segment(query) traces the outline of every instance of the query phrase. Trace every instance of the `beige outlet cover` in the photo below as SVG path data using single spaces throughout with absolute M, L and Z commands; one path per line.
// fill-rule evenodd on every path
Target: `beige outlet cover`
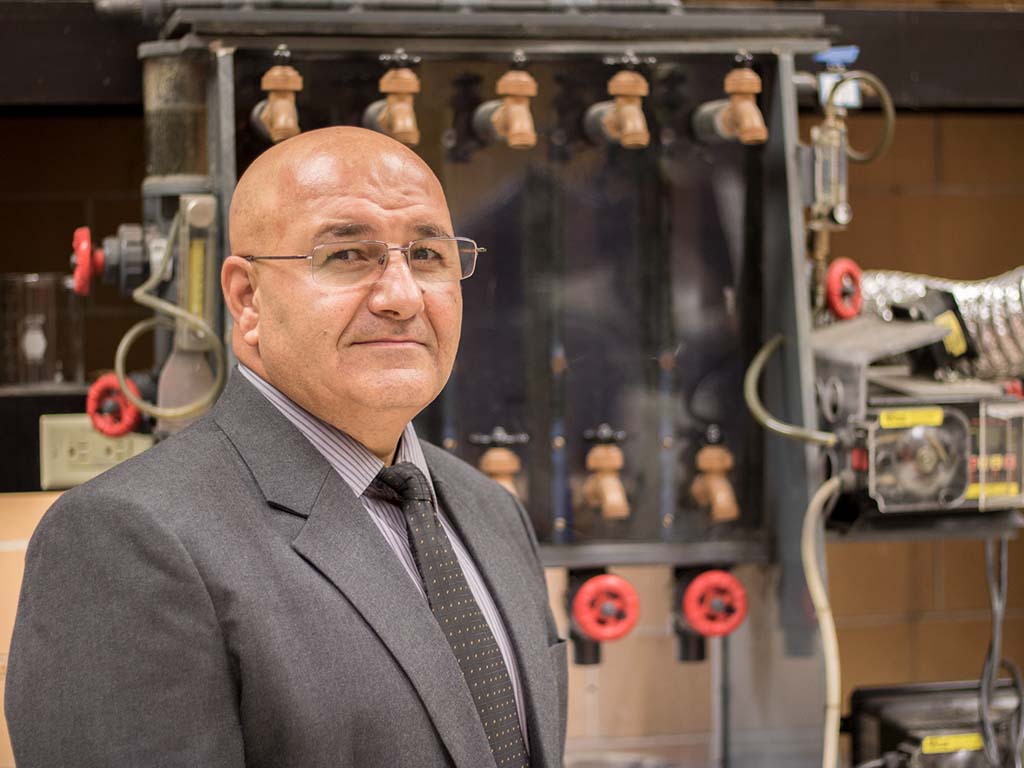
M 126 459 L 141 453 L 153 445 L 154 441 L 150 435 L 131 433 L 123 437 L 111 438 L 101 434 L 94 428 L 88 415 L 83 413 L 69 414 L 50 414 L 41 416 L 39 421 L 40 485 L 43 490 L 66 489 L 85 482 Z

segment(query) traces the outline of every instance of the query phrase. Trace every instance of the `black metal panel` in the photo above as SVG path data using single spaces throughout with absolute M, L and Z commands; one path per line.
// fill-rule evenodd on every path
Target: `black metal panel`
M 957 9 L 889 10 L 824 9 L 824 15 L 812 13 L 814 6 L 801 6 L 799 13 L 777 10 L 768 14 L 688 11 L 670 15 L 659 11 L 581 14 L 541 13 L 363 12 L 320 11 L 298 19 L 295 12 L 193 11 L 179 13 L 169 27 L 175 35 L 189 29 L 213 34 L 229 29 L 238 34 L 284 35 L 288 33 L 384 35 L 416 22 L 418 35 L 458 36 L 490 30 L 492 34 L 538 38 L 564 37 L 572 26 L 588 28 L 579 34 L 585 37 L 669 37 L 721 35 L 824 34 L 825 30 L 840 30 L 832 36 L 837 43 L 857 43 L 862 49 L 860 64 L 878 74 L 889 87 L 899 108 L 921 109 L 1014 109 L 1024 107 L 1024 78 L 1012 76 L 1024 33 L 1024 14 L 1010 11 Z M 7 60 L 21 76 L 0 80 L 0 105 L 136 105 L 141 103 L 141 69 L 136 58 L 137 45 L 152 35 L 137 18 L 97 14 L 90 2 L 20 2 L 0 2 L 0 37 Z M 807 56 L 797 59 L 801 68 L 816 68 Z M 640 26 L 629 29 L 634 18 Z
M 1016 109 L 1024 107 L 1024 78 L 1017 69 L 1024 40 L 1024 15 L 1018 11 L 941 9 L 906 11 L 850 10 L 827 10 L 826 20 L 842 30 L 833 42 L 857 44 L 862 49 L 857 65 L 878 75 L 889 89 L 898 108 L 921 109 Z M 800 67 L 819 69 L 807 56 L 797 60 Z
M 766 564 L 771 562 L 771 549 L 767 542 L 753 539 L 747 541 L 741 540 L 704 541 L 688 543 L 671 543 L 649 542 L 588 544 L 568 546 L 540 545 L 541 560 L 546 567 L 583 568 L 646 565 L 672 565 L 694 567 L 724 567 L 736 564 Z
M 0 438 L 0 456 L 4 457 L 0 465 L 0 493 L 40 491 L 40 440 L 39 417 L 44 414 L 84 412 L 87 390 L 85 385 L 45 385 L 0 387 L 0 424 L 4 425 Z
M 0 6 L 0 43 L 8 73 L 0 81 L 0 105 L 140 105 L 142 100 L 141 69 L 136 57 L 136 48 L 149 34 L 137 19 L 105 17 L 98 14 L 89 2 L 2 2 Z
M 907 540 L 923 540 L 956 538 L 971 539 L 993 538 L 1008 534 L 1015 536 L 1024 526 L 1024 516 L 1018 510 L 1004 511 L 975 512 L 964 514 L 902 514 L 864 516 L 852 529 L 845 531 L 830 531 L 829 535 L 832 541 Z

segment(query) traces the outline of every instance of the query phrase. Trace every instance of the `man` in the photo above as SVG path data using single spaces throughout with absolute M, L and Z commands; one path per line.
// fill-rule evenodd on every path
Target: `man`
M 339 768 L 560 766 L 564 742 L 567 661 L 548 608 L 544 577 L 527 516 L 512 497 L 466 464 L 417 439 L 409 421 L 440 392 L 450 374 L 461 330 L 460 278 L 472 270 L 476 245 L 456 240 L 440 183 L 414 152 L 379 134 L 353 128 L 330 128 L 291 138 L 258 158 L 239 181 L 230 212 L 232 254 L 222 266 L 222 289 L 234 323 L 232 345 L 240 365 L 213 411 L 193 426 L 97 479 L 63 495 L 43 519 L 28 549 L 24 582 L 8 668 L 6 713 L 18 766 L 187 766 Z

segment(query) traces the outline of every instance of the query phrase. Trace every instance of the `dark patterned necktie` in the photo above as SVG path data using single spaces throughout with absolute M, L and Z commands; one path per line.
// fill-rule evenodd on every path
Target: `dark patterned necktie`
M 495 762 L 499 768 L 528 768 L 529 760 L 521 732 L 513 687 L 499 647 L 471 591 L 448 538 L 438 519 L 428 481 L 414 464 L 403 462 L 381 470 L 374 482 L 386 497 L 397 495 L 406 524 L 412 553 L 424 586 L 430 607 L 453 651 L 484 727 Z

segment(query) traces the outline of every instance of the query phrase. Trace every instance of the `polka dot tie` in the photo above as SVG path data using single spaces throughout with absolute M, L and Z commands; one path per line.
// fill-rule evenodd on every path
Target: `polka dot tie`
M 521 733 L 513 687 L 499 647 L 471 591 L 448 538 L 438 519 L 428 481 L 415 465 L 404 462 L 382 469 L 374 481 L 375 489 L 386 497 L 397 498 L 406 522 L 412 553 L 423 583 L 430 607 L 452 649 L 483 724 L 494 759 L 499 768 L 528 768 L 529 760 Z

